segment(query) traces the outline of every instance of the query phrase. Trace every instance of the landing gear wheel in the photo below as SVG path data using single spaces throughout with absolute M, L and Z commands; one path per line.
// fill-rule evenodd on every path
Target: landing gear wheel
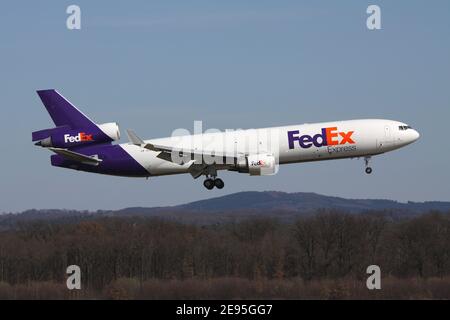
M 203 184 L 206 189 L 211 190 L 214 188 L 215 184 L 214 180 L 213 180 L 209 178 L 205 180 Z
M 221 189 L 224 187 L 224 183 L 222 179 L 218 178 L 214 180 L 214 184 L 216 188 Z
M 366 174 L 370 174 L 372 173 L 372 169 L 369 165 L 369 162 L 371 158 L 372 157 L 368 156 L 364 158 L 365 164 L 365 168 L 366 166 L 365 170 Z

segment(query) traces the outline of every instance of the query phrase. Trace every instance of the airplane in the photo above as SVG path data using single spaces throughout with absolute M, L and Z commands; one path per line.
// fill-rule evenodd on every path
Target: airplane
M 225 186 L 223 180 L 217 177 L 220 170 L 225 170 L 257 176 L 272 175 L 277 173 L 280 164 L 285 164 L 348 158 L 364 158 L 365 172 L 370 175 L 373 169 L 368 165 L 371 157 L 401 148 L 418 140 L 421 134 L 406 123 L 397 121 L 378 119 L 349 120 L 220 132 L 210 132 L 181 135 L 157 139 L 143 140 L 132 130 L 127 130 L 129 143 L 113 144 L 120 139 L 120 131 L 117 122 L 96 124 L 54 89 L 36 91 L 54 123 L 56 127 L 33 132 L 32 140 L 36 145 L 52 151 L 51 162 L 53 166 L 101 174 L 130 177 L 151 177 L 178 174 L 191 174 L 194 179 L 205 176 L 204 187 L 209 190 L 214 188 L 221 189 Z

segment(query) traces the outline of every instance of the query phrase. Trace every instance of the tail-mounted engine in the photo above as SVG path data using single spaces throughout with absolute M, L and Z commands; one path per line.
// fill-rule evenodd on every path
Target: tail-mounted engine
M 69 148 L 77 146 L 102 143 L 106 143 L 119 140 L 120 138 L 120 131 L 117 123 L 113 122 L 114 123 L 108 123 L 87 127 L 89 128 L 72 129 L 68 126 L 62 126 L 50 129 L 47 129 L 35 132 L 32 135 L 33 141 L 39 141 L 35 144 L 43 147 L 64 148 Z

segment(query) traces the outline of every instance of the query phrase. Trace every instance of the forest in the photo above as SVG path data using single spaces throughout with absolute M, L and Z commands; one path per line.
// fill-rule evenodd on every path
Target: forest
M 242 221 L 206 225 L 190 224 L 145 217 L 102 217 L 85 220 L 23 222 L 15 227 L 0 231 L 0 299 L 413 299 L 450 299 L 450 213 L 433 212 L 405 219 L 392 219 L 382 213 L 352 214 L 331 210 L 322 210 L 315 214 L 300 218 L 291 223 L 284 223 L 271 218 L 252 218 Z M 66 286 L 66 267 L 77 264 L 81 269 L 81 290 L 68 290 Z M 368 290 L 366 286 L 368 265 L 377 265 L 381 268 L 382 290 Z

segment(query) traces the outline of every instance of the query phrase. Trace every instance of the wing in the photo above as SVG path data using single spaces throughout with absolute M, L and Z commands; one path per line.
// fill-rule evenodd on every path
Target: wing
M 137 136 L 135 132 L 128 129 L 127 132 L 130 142 L 135 145 L 160 153 L 158 157 L 165 160 L 173 162 L 172 159 L 172 153 L 179 153 L 184 155 L 182 156 L 189 155 L 197 159 L 201 158 L 202 160 L 204 156 L 222 158 L 223 162 L 221 163 L 233 163 L 237 161 L 238 157 L 244 156 L 244 154 L 240 155 L 233 154 L 220 152 L 210 151 L 201 151 L 190 149 L 178 148 L 169 146 L 159 145 L 151 143 L 147 143 Z
M 49 147 L 48 149 L 66 158 L 66 159 L 91 165 L 98 165 L 102 160 L 98 158 L 97 157 L 84 155 L 76 152 L 71 151 L 67 149 Z

